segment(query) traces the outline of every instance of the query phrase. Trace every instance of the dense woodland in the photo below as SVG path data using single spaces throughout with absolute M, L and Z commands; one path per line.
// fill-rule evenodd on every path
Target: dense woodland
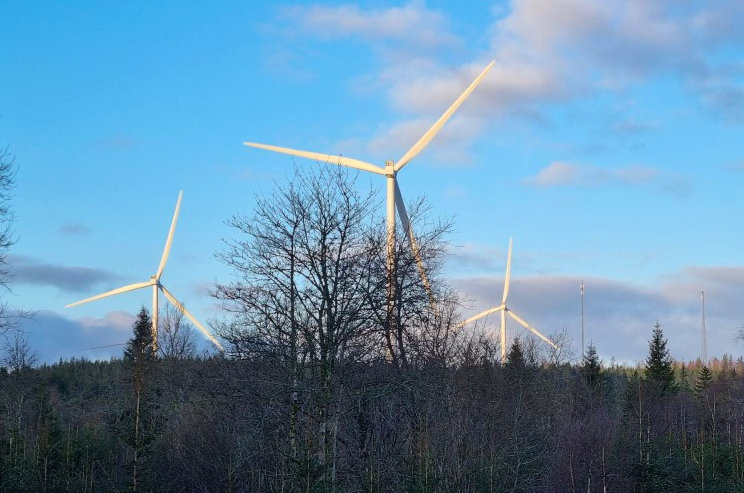
M 227 351 L 197 355 L 193 330 L 173 311 L 162 313 L 157 356 L 153 354 L 149 312 L 142 308 L 121 357 L 106 361 L 71 360 L 36 367 L 27 339 L 6 322 L 7 341 L 0 378 L 0 491 L 112 491 L 495 492 L 596 492 L 744 491 L 744 362 L 726 357 L 709 365 L 676 363 L 668 352 L 661 324 L 649 321 L 649 355 L 643 367 L 603 366 L 593 345 L 577 360 L 529 338 L 511 340 L 506 361 L 500 361 L 499 341 L 482 325 L 455 330 L 463 304 L 441 273 L 450 223 L 430 219 L 422 202 L 410 207 L 417 241 L 432 288 L 424 287 L 407 232 L 397 234 L 394 272 L 387 269 L 385 229 L 379 220 L 380 201 L 374 193 L 362 194 L 345 173 L 327 170 L 300 174 L 269 196 L 258 197 L 254 215 L 232 217 L 235 235 L 217 255 L 234 270 L 234 278 L 213 290 L 226 315 L 212 323 Z
M 659 372 L 619 367 L 601 369 L 590 351 L 581 365 L 553 364 L 534 358 L 534 347 L 512 345 L 506 365 L 495 364 L 483 347 L 467 347 L 452 361 L 431 361 L 399 370 L 384 361 L 342 361 L 327 392 L 317 370 L 309 367 L 295 383 L 287 372 L 286 362 L 278 358 L 165 358 L 119 359 L 106 362 L 72 361 L 35 368 L 20 368 L 0 376 L 1 491 L 122 491 L 135 489 L 142 491 L 589 491 L 691 491 L 732 492 L 744 490 L 743 418 L 744 384 L 742 361 L 715 361 L 715 370 L 678 366 Z

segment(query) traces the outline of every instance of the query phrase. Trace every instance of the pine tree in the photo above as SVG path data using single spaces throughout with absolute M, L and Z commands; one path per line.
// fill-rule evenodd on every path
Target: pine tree
M 652 338 L 649 342 L 649 354 L 646 361 L 645 378 L 655 384 L 662 393 L 672 392 L 676 391 L 674 370 L 672 365 L 672 361 L 667 348 L 667 341 L 663 336 L 660 323 L 657 321 L 654 327 Z
M 144 360 L 149 361 L 155 358 L 152 349 L 152 322 L 148 310 L 142 306 L 133 327 L 133 337 L 127 343 L 124 353 L 124 360 L 135 361 L 140 357 Z
M 586 381 L 590 387 L 595 388 L 602 383 L 603 373 L 596 349 L 596 347 L 591 342 L 585 354 L 582 359 L 582 365 L 580 370 Z

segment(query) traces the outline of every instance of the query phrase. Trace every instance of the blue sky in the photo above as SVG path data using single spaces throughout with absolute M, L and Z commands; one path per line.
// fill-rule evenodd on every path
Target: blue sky
M 744 263 L 741 186 L 744 179 L 744 8 L 736 1 L 685 2 L 663 1 L 517 0 L 509 2 L 366 2 L 354 3 L 164 2 L 133 4 L 5 1 L 0 4 L 0 142 L 14 154 L 19 169 L 14 200 L 18 241 L 9 257 L 16 275 L 6 299 L 12 306 L 38 311 L 37 319 L 23 323 L 42 360 L 98 355 L 85 348 L 126 341 L 133 316 L 151 297 L 146 290 L 66 310 L 64 304 L 128 283 L 147 280 L 157 267 L 179 189 L 185 194 L 171 258 L 162 280 L 203 321 L 222 316 L 207 293 L 215 281 L 227 281 L 231 273 L 214 258 L 224 239 L 234 235 L 223 223 L 235 213 L 251 214 L 255 192 L 266 192 L 293 172 L 292 158 L 243 147 L 246 140 L 345 155 L 377 163 L 400 157 L 492 58 L 497 65 L 431 145 L 401 172 L 398 180 L 406 198 L 427 197 L 437 215 L 456 218 L 447 270 L 451 283 L 474 301 L 462 310 L 465 316 L 499 301 L 508 237 L 514 237 L 512 308 L 547 334 L 565 330 L 579 350 L 579 280 L 586 281 L 586 329 L 604 359 L 643 360 L 654 321 L 661 321 L 675 358 L 695 359 L 700 349 L 700 290 L 705 288 L 710 353 L 742 355 L 744 344 L 734 341 L 736 330 L 744 324 Z M 378 179 L 362 177 L 360 186 L 382 186 Z

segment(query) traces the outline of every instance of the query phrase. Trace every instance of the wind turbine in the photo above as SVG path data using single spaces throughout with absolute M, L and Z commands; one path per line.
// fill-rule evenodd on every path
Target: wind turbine
M 507 300 L 510 282 L 511 259 L 512 253 L 512 238 L 510 238 L 507 260 L 504 288 L 501 304 L 496 307 L 488 309 L 457 324 L 454 328 L 460 328 L 492 313 L 500 312 L 501 318 L 501 357 L 502 361 L 506 361 L 506 316 L 507 314 L 522 326 L 559 351 L 559 347 L 556 344 L 533 327 L 507 307 Z
M 404 155 L 396 162 L 387 160 L 383 168 L 360 160 L 339 156 L 251 142 L 244 142 L 244 145 L 262 149 L 306 158 L 337 165 L 344 166 L 385 176 L 387 183 L 387 198 L 386 202 L 387 222 L 387 237 L 388 317 L 392 316 L 395 293 L 394 277 L 395 255 L 394 248 L 396 220 L 396 208 L 403 228 L 409 239 L 422 281 L 429 297 L 431 309 L 436 313 L 434 301 L 417 242 L 414 235 L 397 180 L 397 174 L 406 164 L 423 150 L 460 106 L 469 96 L 493 66 L 496 61 L 492 61 L 442 115 Z
M 223 351 L 222 345 L 216 339 L 174 296 L 160 281 L 163 272 L 168 259 L 180 209 L 183 192 L 180 191 L 174 214 L 160 263 L 156 272 L 148 281 L 127 285 L 89 298 L 66 305 L 65 308 L 68 308 L 104 298 L 127 292 L 152 286 L 153 296 L 152 319 L 153 352 L 157 352 L 158 310 L 158 290 L 162 291 L 166 298 L 177 308 L 216 346 Z

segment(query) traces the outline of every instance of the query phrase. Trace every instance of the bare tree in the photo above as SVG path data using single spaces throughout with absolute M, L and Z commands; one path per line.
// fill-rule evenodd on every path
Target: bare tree
M 168 359 L 186 359 L 196 357 L 196 346 L 193 327 L 184 317 L 184 313 L 170 305 L 166 305 L 164 313 L 160 319 L 160 329 L 158 332 L 158 350 L 161 357 Z
M 343 170 L 324 169 L 298 174 L 287 187 L 278 187 L 272 197 L 258 197 L 254 218 L 236 216 L 228 223 L 241 233 L 240 239 L 226 242 L 228 248 L 217 256 L 235 271 L 235 279 L 230 285 L 217 285 L 216 296 L 234 318 L 223 326 L 221 334 L 228 342 L 231 353 L 240 357 L 267 355 L 278 359 L 285 368 L 289 393 L 289 435 L 292 456 L 297 456 L 296 445 L 299 390 L 301 386 L 312 388 L 313 414 L 318 440 L 313 454 L 317 459 L 315 467 L 321 471 L 318 482 L 333 483 L 336 423 L 333 405 L 335 388 L 334 379 L 340 366 L 367 356 L 370 332 L 367 275 L 377 258 L 372 252 L 374 193 L 359 194 Z
M 15 184 L 16 169 L 13 157 L 7 148 L 2 148 L 0 152 L 0 284 L 8 290 L 8 282 L 11 276 L 7 264 L 7 254 L 10 247 L 14 244 L 15 240 L 12 229 L 14 215 L 10 206 L 11 192 Z M 5 301 L 1 301 L 0 306 L 0 333 L 6 332 L 10 328 L 14 327 L 18 318 L 15 314 L 11 314 Z
M 3 348 L 2 361 L 4 367 L 11 371 L 20 371 L 32 367 L 36 362 L 37 357 L 35 351 L 33 351 L 28 342 L 28 335 L 21 330 L 11 330 L 6 336 L 6 341 Z

